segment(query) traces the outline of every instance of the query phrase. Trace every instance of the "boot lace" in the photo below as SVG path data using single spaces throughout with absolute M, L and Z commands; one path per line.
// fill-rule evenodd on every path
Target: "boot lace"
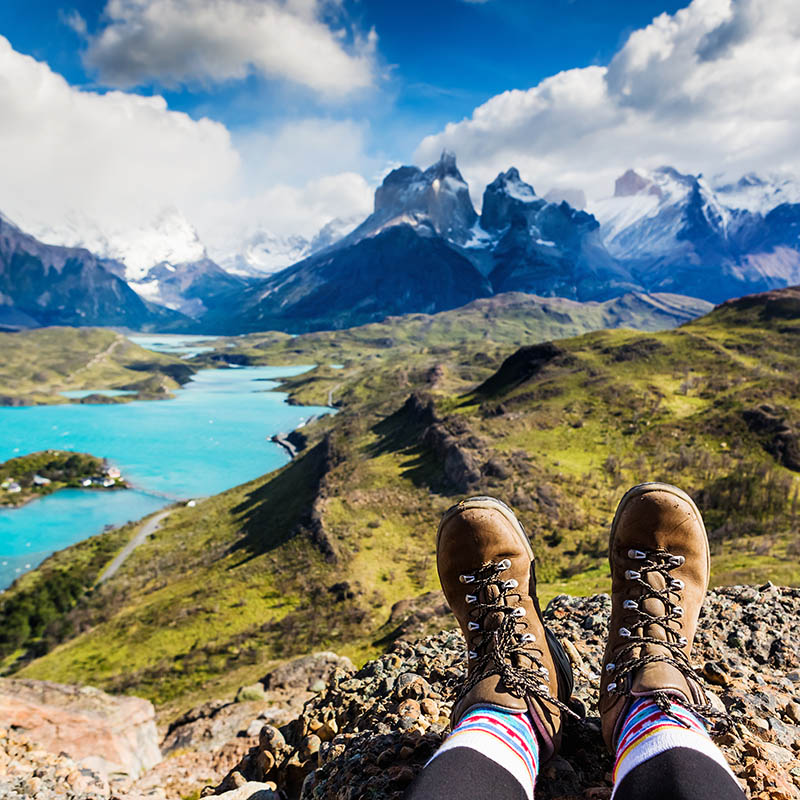
M 512 566 L 509 559 L 498 562 L 487 562 L 471 574 L 460 575 L 461 582 L 469 586 L 469 592 L 466 596 L 470 619 L 467 626 L 470 631 L 481 631 L 480 640 L 467 653 L 472 668 L 457 691 L 456 704 L 483 679 L 498 674 L 507 692 L 517 698 L 534 696 L 553 705 L 566 714 L 578 718 L 577 714 L 549 692 L 549 672 L 541 662 L 543 652 L 531 632 L 520 633 L 525 627 L 525 607 L 508 605 L 508 597 L 522 598 L 517 591 L 518 583 L 515 579 L 503 580 L 500 574 Z M 488 632 L 485 628 L 485 620 L 491 614 L 501 615 L 500 624 Z M 496 600 L 488 602 L 491 587 L 496 589 Z M 524 658 L 531 661 L 532 667 L 521 666 Z
M 684 649 L 688 641 L 681 632 L 684 609 L 679 605 L 684 583 L 669 573 L 685 563 L 685 558 L 665 551 L 644 551 L 633 549 L 628 551 L 629 558 L 643 562 L 635 569 L 628 569 L 625 574 L 626 579 L 641 588 L 638 600 L 624 600 L 623 608 L 630 612 L 625 618 L 626 626 L 619 628 L 619 635 L 628 641 L 615 655 L 615 662 L 606 663 L 605 670 L 612 673 L 612 680 L 606 687 L 608 692 L 631 698 L 632 676 L 644 666 L 658 662 L 668 663 L 688 679 L 701 686 L 701 680 L 689 661 Z M 718 711 L 708 703 L 696 704 L 687 698 L 679 703 L 701 717 L 708 725 L 713 733 L 723 733 L 729 729 L 731 720 L 727 713 Z M 664 713 L 682 723 L 671 711 L 672 695 L 665 691 L 653 692 L 652 699 Z M 643 608 L 644 601 L 650 598 L 660 600 L 665 609 L 662 615 L 651 614 Z M 659 625 L 665 631 L 665 640 L 644 634 L 650 625 Z M 651 574 L 658 574 L 665 580 L 664 590 L 656 589 L 647 579 Z M 659 650 L 654 654 L 631 656 L 646 645 L 658 646 Z

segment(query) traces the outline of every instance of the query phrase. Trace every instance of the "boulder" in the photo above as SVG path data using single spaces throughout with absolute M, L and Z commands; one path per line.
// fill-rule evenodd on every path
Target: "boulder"
M 312 687 L 320 681 L 326 682 L 333 671 L 338 668 L 348 672 L 354 672 L 355 668 L 350 659 L 331 652 L 320 652 L 295 659 L 279 666 L 267 674 L 262 681 L 267 690 L 281 690 L 314 691 Z
M 113 696 L 94 688 L 23 679 L 0 679 L 0 717 L 5 725 L 23 733 L 38 746 L 53 754 L 64 753 L 83 767 L 91 769 L 105 778 L 124 775 L 134 780 L 161 760 L 153 705 L 148 700 L 127 696 Z

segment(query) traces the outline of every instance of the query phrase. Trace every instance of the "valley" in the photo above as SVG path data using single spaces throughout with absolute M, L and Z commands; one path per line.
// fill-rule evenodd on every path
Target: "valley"
M 668 480 L 690 491 L 704 511 L 713 550 L 713 585 L 772 582 L 797 586 L 800 407 L 798 403 L 800 293 L 785 289 L 726 303 L 705 316 L 668 331 L 603 330 L 549 342 L 486 342 L 471 335 L 450 348 L 410 342 L 369 354 L 368 329 L 291 338 L 270 335 L 244 340 L 238 356 L 281 351 L 285 356 L 339 351 L 346 355 L 282 385 L 300 395 L 333 392 L 339 412 L 304 426 L 300 454 L 283 468 L 173 512 L 160 530 L 136 549 L 113 579 L 94 587 L 94 573 L 86 573 L 54 633 L 4 653 L 3 669 L 21 676 L 90 684 L 152 698 L 164 720 L 209 697 L 222 696 L 262 674 L 266 665 L 312 650 L 332 649 L 359 662 L 385 648 L 412 617 L 423 631 L 436 581 L 432 537 L 439 513 L 465 493 L 491 493 L 508 500 L 520 514 L 537 554 L 542 601 L 566 592 L 581 595 L 607 590 L 606 527 L 626 486 L 644 480 Z M 34 597 L 106 540 L 101 536 L 54 556 L 3 595 L 6 605 L 23 591 Z M 409 319 L 410 330 L 419 332 L 429 320 Z M 417 597 L 403 612 L 392 612 L 395 603 Z

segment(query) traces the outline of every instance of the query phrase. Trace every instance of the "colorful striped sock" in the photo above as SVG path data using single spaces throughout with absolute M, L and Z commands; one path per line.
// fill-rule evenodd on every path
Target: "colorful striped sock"
M 613 774 L 614 792 L 628 773 L 637 766 L 655 756 L 672 748 L 678 747 L 692 749 L 705 755 L 724 767 L 731 777 L 736 780 L 723 754 L 712 741 L 702 720 L 678 703 L 671 703 L 671 716 L 662 711 L 651 698 L 643 697 L 634 701 L 627 714 L 616 747 L 616 760 Z
M 527 713 L 516 713 L 489 706 L 478 706 L 473 708 L 464 716 L 429 762 L 448 750 L 458 747 L 471 748 L 497 763 L 515 777 L 531 800 L 539 767 L 539 747 L 532 723 Z

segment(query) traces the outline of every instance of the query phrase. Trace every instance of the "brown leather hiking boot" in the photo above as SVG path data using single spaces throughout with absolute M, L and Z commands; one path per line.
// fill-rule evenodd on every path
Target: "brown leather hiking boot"
M 453 727 L 472 706 L 487 705 L 516 712 L 529 711 L 540 739 L 542 761 L 552 756 L 559 747 L 564 713 L 572 713 L 565 705 L 571 695 L 573 680 L 569 660 L 555 637 L 545 628 L 537 598 L 533 553 L 524 530 L 509 507 L 492 497 L 471 497 L 450 508 L 443 516 L 437 532 L 437 565 L 443 591 L 467 641 L 467 676 L 451 715 Z
M 603 660 L 599 706 L 604 739 L 612 753 L 628 706 L 636 697 L 649 696 L 666 711 L 672 698 L 705 717 L 715 716 L 689 662 L 689 657 L 709 579 L 710 557 L 705 527 L 697 507 L 688 495 L 672 485 L 646 482 L 630 489 L 621 500 L 611 527 L 609 554 L 612 582 L 612 606 L 608 641 Z

